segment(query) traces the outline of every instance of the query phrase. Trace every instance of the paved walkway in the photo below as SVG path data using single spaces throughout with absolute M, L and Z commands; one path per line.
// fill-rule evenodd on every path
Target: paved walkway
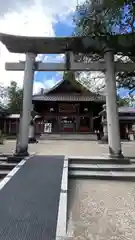
M 61 182 L 63 170 L 64 156 L 49 156 L 35 156 L 26 161 L 24 165 L 17 172 L 18 166 L 16 168 L 15 174 L 9 182 L 0 191 L 0 240 L 39 240 L 43 239 L 48 240 L 56 240 L 56 231 L 58 214 L 59 206 L 59 200 L 61 192 Z
M 48 140 L 40 140 L 38 144 L 29 144 L 29 153 L 35 153 L 39 155 L 57 155 L 76 156 L 107 156 L 108 154 L 108 145 L 100 144 L 96 142 L 92 141 L 65 141 L 67 140 L 60 141 L 54 140 L 56 141 Z M 122 148 L 124 155 L 124 156 L 133 157 L 135 158 L 135 142 L 124 142 L 126 143 L 122 143 Z M 5 141 L 4 145 L 0 145 L 0 153 L 13 153 L 15 149 L 16 140 L 9 140 Z

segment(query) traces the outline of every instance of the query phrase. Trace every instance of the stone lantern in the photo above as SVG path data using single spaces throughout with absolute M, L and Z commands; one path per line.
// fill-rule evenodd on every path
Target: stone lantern
M 102 115 L 102 120 L 103 132 L 103 136 L 101 140 L 103 142 L 108 143 L 108 134 L 107 123 L 106 110 L 106 106 L 104 103 L 103 108 L 103 109 L 100 113 L 101 117 Z
M 31 143 L 36 143 L 37 142 L 35 134 L 35 120 L 34 122 L 35 118 L 35 117 L 37 113 L 34 111 L 33 106 L 32 104 L 31 117 L 31 118 L 29 126 L 29 131 L 28 142 Z

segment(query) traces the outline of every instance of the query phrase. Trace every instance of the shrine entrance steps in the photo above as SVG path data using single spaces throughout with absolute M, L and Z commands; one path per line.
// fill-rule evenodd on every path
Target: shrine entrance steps
M 79 179 L 83 179 L 112 180 L 118 180 L 135 181 L 135 159 L 130 159 L 132 160 L 126 159 L 116 159 L 118 160 L 99 157 L 94 157 L 90 158 L 86 157 L 82 158 L 76 157 L 69 157 L 69 166 L 68 177 L 71 178 Z
M 11 170 L 15 168 L 19 162 L 24 158 L 22 157 L 14 157 L 13 155 L 1 154 L 0 155 L 0 182 L 1 182 L 3 178 L 7 176 L 11 171 Z
M 98 182 L 101 180 L 107 180 L 131 181 L 135 181 L 135 160 L 119 160 L 97 157 L 76 157 L 68 156 L 70 157 L 58 156 L 40 156 L 36 155 L 34 156 L 30 156 L 20 161 L 18 164 L 12 161 L 9 163 L 3 160 L 3 164 L 0 165 L 1 169 L 8 171 L 8 175 L 0 182 L 0 239 L 5 240 L 16 240 L 20 239 L 27 240 L 27 239 L 32 240 L 37 239 L 56 240 L 67 239 L 67 230 L 71 223 L 68 217 L 68 213 L 71 216 L 68 199 L 68 195 L 71 194 L 70 189 L 68 186 L 68 180 L 71 181 L 82 181 L 86 179 L 91 183 L 92 179 L 94 179 Z M 73 208 L 82 200 L 81 192 L 76 195 L 76 192 L 72 192 L 73 196 L 69 198 L 74 197 L 76 204 L 71 207 L 73 201 L 70 201 L 70 207 L 72 208 L 72 212 L 79 215 Z M 79 240 L 79 235 L 75 237 Z M 84 217 L 84 223 L 85 221 L 85 215 Z
M 41 135 L 40 138 L 40 139 L 45 140 L 73 140 L 80 141 L 78 140 L 83 141 L 97 141 L 97 135 L 94 133 L 63 133 L 55 134 L 51 133 L 47 134 L 49 133 L 45 133 Z

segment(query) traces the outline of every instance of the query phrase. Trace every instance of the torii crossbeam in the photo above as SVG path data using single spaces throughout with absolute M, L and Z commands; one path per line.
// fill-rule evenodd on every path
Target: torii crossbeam
M 70 67 L 67 66 L 66 62 L 64 63 L 51 63 L 35 62 L 34 69 L 36 71 L 44 71 L 42 72 L 49 71 L 68 71 L 66 70 L 75 71 L 101 71 L 105 72 L 106 68 L 106 66 L 105 62 L 100 62 L 82 63 L 76 63 L 75 61 L 71 61 L 70 63 Z M 133 72 L 135 69 L 135 63 L 126 63 L 116 62 L 114 63 L 115 71 L 118 72 Z M 5 66 L 6 70 L 9 71 L 24 71 L 25 67 L 25 62 L 17 62 L 15 63 L 11 62 L 7 62 Z

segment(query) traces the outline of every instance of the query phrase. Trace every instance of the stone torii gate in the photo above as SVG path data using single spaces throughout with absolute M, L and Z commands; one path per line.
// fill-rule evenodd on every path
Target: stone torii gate
M 101 71 L 105 72 L 106 86 L 106 105 L 107 117 L 108 137 L 109 149 L 110 157 L 117 158 L 123 157 L 121 147 L 119 125 L 116 96 L 116 86 L 115 71 L 133 71 L 135 68 L 135 64 L 127 63 L 114 62 L 114 57 L 116 46 L 120 53 L 123 51 L 123 46 L 118 41 L 118 37 L 113 36 L 115 48 L 113 44 L 108 44 L 104 36 L 101 40 L 94 39 L 90 37 L 63 37 L 59 38 L 39 37 L 29 37 L 19 36 L 4 34 L 0 33 L 0 40 L 7 48 L 10 52 L 17 53 L 26 53 L 26 62 L 6 63 L 6 70 L 11 71 L 24 71 L 23 94 L 23 108 L 21 120 L 20 131 L 20 136 L 18 146 L 16 150 L 16 154 L 21 155 L 28 155 L 28 133 L 31 114 L 32 98 L 34 71 L 97 71 Z M 104 57 L 104 61 L 95 62 L 87 63 L 76 62 L 74 56 L 77 53 L 92 53 L 91 52 L 100 53 L 102 52 Z M 65 54 L 65 63 L 47 63 L 39 62 L 35 61 L 37 54 Z M 129 51 L 129 49 L 124 49 L 125 51 Z

